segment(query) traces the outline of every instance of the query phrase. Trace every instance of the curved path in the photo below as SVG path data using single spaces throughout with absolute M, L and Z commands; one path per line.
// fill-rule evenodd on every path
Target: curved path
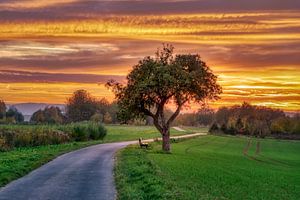
M 82 200 L 112 200 L 116 198 L 116 192 L 114 184 L 113 172 L 114 156 L 115 152 L 128 145 L 137 143 L 137 141 L 132 141 L 128 142 L 123 142 L 103 144 L 88 147 L 62 155 L 30 173 L 22 178 L 12 182 L 6 186 L 0 189 L 0 200 Z M 200 136 L 205 134 L 198 133 L 182 136 L 172 137 L 175 138 L 180 138 Z M 153 139 L 145 141 L 152 143 Z
M 35 170 L 22 178 L 12 182 L 0 190 L 0 199 L 3 200 L 76 200 L 93 200 L 97 199 L 102 200 L 109 200 L 115 199 L 116 193 L 114 185 L 113 171 L 114 157 L 114 153 L 118 150 L 126 146 L 136 142 L 123 142 L 117 143 L 103 144 L 92 146 L 68 153 L 58 157 L 52 161 Z

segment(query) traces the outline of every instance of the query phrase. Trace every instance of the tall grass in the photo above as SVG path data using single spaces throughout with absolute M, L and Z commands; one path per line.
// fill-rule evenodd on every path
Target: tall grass
M 93 122 L 83 122 L 81 123 L 75 123 L 63 125 L 0 125 L 0 151 L 5 151 L 10 150 L 17 147 L 28 147 L 45 145 L 56 144 L 60 144 L 73 141 L 83 141 L 103 139 L 107 132 L 105 128 L 101 124 Z

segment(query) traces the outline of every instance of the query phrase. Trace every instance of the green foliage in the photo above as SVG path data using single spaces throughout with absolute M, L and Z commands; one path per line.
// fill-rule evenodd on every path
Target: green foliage
M 299 187 L 300 185 L 300 159 L 299 155 L 300 149 L 300 142 L 296 141 L 280 141 L 272 139 L 251 139 L 250 144 L 246 152 L 245 149 L 248 145 L 248 138 L 242 137 L 222 136 L 205 136 L 195 139 L 185 140 L 182 142 L 174 143 L 172 147 L 172 154 L 161 154 L 159 144 L 153 144 L 153 149 L 148 151 L 133 147 L 129 147 L 122 151 L 117 157 L 116 175 L 117 187 L 120 199 L 152 199 L 148 197 L 155 191 L 158 199 L 164 199 L 164 194 L 169 199 L 180 200 L 203 199 L 230 199 L 234 200 L 245 199 L 263 199 L 270 200 L 293 199 L 299 199 L 300 193 Z M 153 187 L 149 191 L 145 186 L 153 178 Z M 257 151 L 258 146 L 261 148 Z
M 78 90 L 73 93 L 73 95 L 67 100 L 67 104 L 66 108 L 67 110 L 66 115 L 68 119 L 69 122 L 77 122 L 86 121 L 90 120 L 96 122 L 112 123 L 116 123 L 118 122 L 117 117 L 117 110 L 118 110 L 117 106 L 115 102 L 110 103 L 104 98 L 98 100 L 94 97 L 90 95 L 87 91 L 83 90 Z
M 159 108 L 163 108 L 168 102 L 172 101 L 180 108 L 189 101 L 202 102 L 206 99 L 217 99 L 219 94 L 221 93 L 221 87 L 216 83 L 217 79 L 205 62 L 202 61 L 199 55 L 192 55 L 190 54 L 173 56 L 173 47 L 170 45 L 165 45 L 161 51 L 157 51 L 155 58 L 150 57 L 146 57 L 133 67 L 133 70 L 127 75 L 127 86 L 122 85 L 113 81 L 107 83 L 108 87 L 112 87 L 116 97 L 120 109 L 119 114 L 120 118 L 125 121 L 136 118 L 144 117 L 145 115 L 152 116 L 151 109 L 156 108 L 160 111 Z
M 98 123 L 90 122 L 85 122 L 83 123 L 76 123 L 63 126 L 64 128 L 67 127 L 68 131 L 71 131 L 71 135 L 74 140 L 76 141 L 80 141 L 95 140 L 102 139 L 106 136 L 107 132 L 107 131 L 102 124 Z
M 85 125 L 75 124 L 73 127 L 72 134 L 71 134 L 75 141 L 87 141 L 89 137 L 89 133 L 87 131 L 87 126 Z
M 164 151 L 170 151 L 170 126 L 179 114 L 183 106 L 188 103 L 193 102 L 204 104 L 208 100 L 213 100 L 218 99 L 221 92 L 221 87 L 217 82 L 217 78 L 208 66 L 203 62 L 198 54 L 194 55 L 189 54 L 183 55 L 173 55 L 174 46 L 170 45 L 164 45 L 162 50 L 158 50 L 154 58 L 149 56 L 140 61 L 127 76 L 127 85 L 125 86 L 112 80 L 107 83 L 107 86 L 111 88 L 115 94 L 119 108 L 118 116 L 125 123 L 130 120 L 139 119 L 144 119 L 148 116 L 153 117 L 153 123 L 163 137 L 163 143 L 162 147 Z M 176 106 L 176 110 L 169 117 L 165 116 L 166 105 L 171 102 Z
M 0 126 L 0 150 L 10 150 L 14 148 L 21 147 L 39 146 L 44 145 L 59 144 L 68 142 L 73 141 L 82 141 L 103 139 L 107 133 L 106 129 L 102 125 L 98 123 L 87 122 L 85 123 L 77 123 L 62 125 L 22 125 Z
M 107 131 L 102 124 L 93 122 L 86 122 L 82 123 L 76 123 L 70 124 L 63 126 L 61 126 L 60 130 L 65 130 L 71 134 L 72 138 L 76 141 L 80 141 L 95 140 L 102 139 L 106 136 L 107 132 Z
M 5 151 L 20 147 L 26 147 L 37 146 L 53 144 L 59 144 L 68 142 L 71 140 L 69 136 L 61 131 L 46 127 L 41 128 L 39 127 L 40 128 L 26 129 L 17 129 L 1 128 L 0 131 L 0 140 L 1 138 L 2 142 L 0 145 L 0 151 Z
M 78 90 L 74 92 L 72 97 L 70 97 L 67 101 L 67 113 L 66 113 L 69 120 L 69 121 L 74 122 L 86 121 L 90 119 L 96 112 L 97 110 L 97 104 L 95 98 L 90 95 L 87 91 L 83 90 Z

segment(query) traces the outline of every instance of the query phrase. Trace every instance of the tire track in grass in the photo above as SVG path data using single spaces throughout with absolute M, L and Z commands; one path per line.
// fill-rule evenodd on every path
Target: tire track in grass
M 255 155 L 259 155 L 260 153 L 260 141 L 257 141 L 256 144 L 256 148 Z
M 214 142 L 216 139 L 217 141 L 217 137 L 214 137 L 214 138 L 207 141 L 203 142 L 199 144 L 199 143 L 196 145 L 189 146 L 189 147 L 185 149 L 185 153 L 187 154 L 191 152 L 189 151 L 193 148 L 198 147 L 202 146 L 201 147 Z
M 254 156 L 249 155 L 249 149 L 251 148 L 253 141 L 252 143 L 252 139 L 248 139 L 248 141 L 244 149 L 243 150 L 243 155 L 247 158 L 251 160 L 263 163 L 266 162 L 262 160 L 257 158 Z M 256 152 L 258 152 L 257 149 L 257 144 L 256 147 Z
M 243 150 L 243 153 L 246 157 L 248 154 L 248 152 L 251 145 L 251 139 L 248 139 L 248 141 L 246 145 Z
M 275 164 L 284 165 L 282 166 L 288 167 L 292 167 L 291 165 L 285 162 L 278 160 L 265 156 L 261 154 L 260 155 L 261 149 L 260 141 L 257 141 L 256 154 L 258 156 L 262 157 L 264 159 L 269 160 L 269 161 L 274 163 Z
M 249 155 L 249 149 L 251 148 L 253 141 L 252 139 L 249 139 L 244 149 L 243 148 L 243 153 L 245 157 L 251 160 L 256 161 L 260 163 L 262 163 L 274 165 L 280 165 L 284 167 L 292 167 L 288 164 L 283 162 L 261 155 L 261 143 L 258 139 L 258 141 L 256 141 L 255 154 L 255 156 L 253 156 Z M 260 157 L 264 159 L 261 159 L 257 158 L 258 155 Z
M 259 156 L 265 159 L 271 161 L 269 163 L 280 165 L 286 167 L 294 167 L 289 164 L 285 162 L 281 161 L 271 158 L 261 155 Z

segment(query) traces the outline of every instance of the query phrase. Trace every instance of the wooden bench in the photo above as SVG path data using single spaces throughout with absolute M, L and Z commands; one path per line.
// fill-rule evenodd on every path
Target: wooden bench
M 148 143 L 144 143 L 142 142 L 142 138 L 139 138 L 139 144 L 141 148 L 146 147 L 144 148 L 148 148 L 149 144 Z

